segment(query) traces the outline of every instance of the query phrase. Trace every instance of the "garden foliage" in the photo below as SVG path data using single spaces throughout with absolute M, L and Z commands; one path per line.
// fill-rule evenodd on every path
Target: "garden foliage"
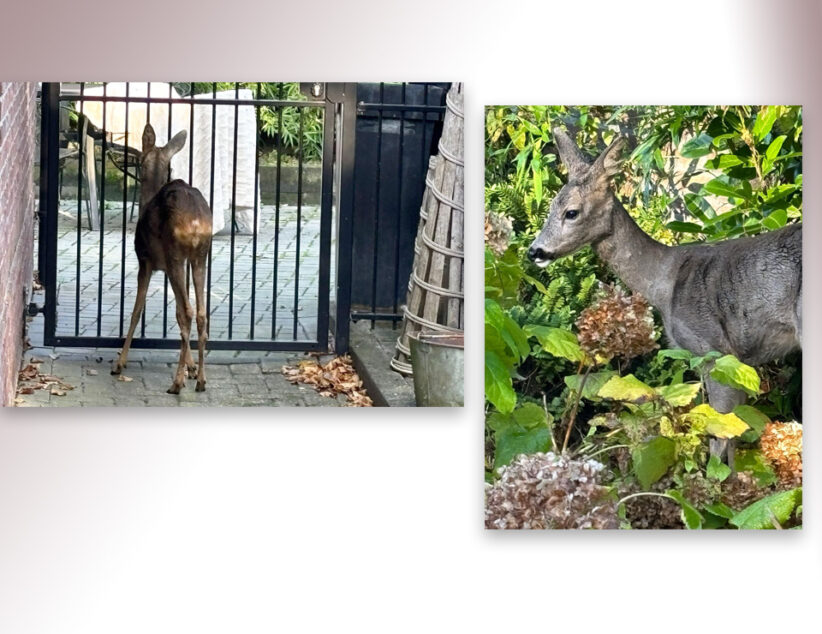
M 802 219 L 802 116 L 800 107 L 497 107 L 486 109 L 485 387 L 486 391 L 486 479 L 493 484 L 518 455 L 551 453 L 601 461 L 607 467 L 597 476 L 612 490 L 622 527 L 653 526 L 667 505 L 676 509 L 676 522 L 689 528 L 768 528 L 800 525 L 801 506 L 801 426 L 782 428 L 782 422 L 801 418 L 799 358 L 752 369 L 731 355 L 712 353 L 699 358 L 685 350 L 667 348 L 658 315 L 638 296 L 632 296 L 588 247 L 541 270 L 529 263 L 525 252 L 545 220 L 551 200 L 566 177 L 552 142 L 551 129 L 560 125 L 573 133 L 579 146 L 593 158 L 619 134 L 627 136 L 634 147 L 615 192 L 643 231 L 666 244 L 723 240 L 773 230 Z M 748 402 L 727 415 L 717 412 L 706 401 L 703 382 L 707 373 L 716 380 L 747 392 Z M 708 453 L 709 437 L 736 439 L 735 471 Z M 785 441 L 776 449 L 759 440 L 766 428 Z

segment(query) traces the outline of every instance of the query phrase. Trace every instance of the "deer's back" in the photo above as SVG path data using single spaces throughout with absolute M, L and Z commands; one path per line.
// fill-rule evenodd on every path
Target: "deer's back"
M 135 233 L 135 248 L 138 258 L 148 258 L 156 270 L 167 270 L 168 261 L 179 259 L 188 260 L 208 254 L 212 234 L 212 216 L 210 208 L 199 190 L 178 179 L 165 184 L 151 200 L 141 213 Z
M 759 364 L 781 357 L 799 347 L 801 300 L 801 223 L 751 238 L 742 238 L 712 245 L 682 246 L 669 308 L 663 315 L 669 335 L 675 344 L 701 354 L 711 349 L 733 354 L 747 363 Z

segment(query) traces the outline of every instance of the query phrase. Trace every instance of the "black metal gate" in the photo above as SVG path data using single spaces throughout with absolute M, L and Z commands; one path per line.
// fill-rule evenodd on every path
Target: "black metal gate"
M 46 292 L 44 344 L 50 346 L 121 347 L 133 305 L 137 266 L 133 245 L 140 158 L 139 136 L 146 119 L 156 128 L 158 146 L 180 129 L 188 130 L 187 144 L 172 163 L 172 174 L 201 189 L 223 229 L 214 236 L 207 279 L 210 349 L 253 350 L 328 350 L 331 326 L 337 353 L 347 351 L 350 308 L 354 141 L 357 84 L 301 84 L 297 93 L 294 84 L 206 84 L 169 84 L 103 83 L 99 85 L 44 83 L 42 87 L 40 208 L 38 268 Z M 134 348 L 178 348 L 179 334 L 166 278 L 155 274 Z

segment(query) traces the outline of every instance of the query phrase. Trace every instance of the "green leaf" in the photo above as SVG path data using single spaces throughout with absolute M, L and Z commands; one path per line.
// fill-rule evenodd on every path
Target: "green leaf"
M 701 134 L 685 143 L 680 153 L 684 158 L 699 158 L 708 154 L 712 151 L 712 137 L 702 132 Z
M 494 299 L 485 299 L 485 317 L 486 349 L 492 349 L 512 365 L 517 363 L 526 357 L 531 352 L 527 337 L 520 326 L 507 314 Z
M 778 111 L 777 107 L 771 106 L 764 106 L 758 113 L 752 131 L 753 135 L 757 141 L 760 141 L 769 134 L 778 116 Z
M 512 426 L 495 433 L 495 454 L 494 467 L 498 468 L 508 464 L 518 455 L 549 451 L 552 447 L 550 432 L 547 426 L 533 429 L 524 429 Z
M 693 355 L 690 351 L 683 349 L 663 349 L 658 351 L 657 356 L 658 359 L 668 358 L 675 359 L 683 360 L 687 360 L 692 359 Z
M 680 221 L 671 221 L 664 226 L 671 231 L 687 233 L 703 233 L 703 227 L 695 223 Z
M 570 331 L 564 329 L 528 324 L 523 329 L 528 336 L 536 337 L 543 349 L 554 356 L 567 359 L 573 362 L 580 362 L 583 358 L 583 353 L 580 347 L 576 336 Z
M 701 384 L 698 382 L 694 383 L 675 383 L 671 385 L 659 387 L 655 391 L 667 402 L 674 407 L 683 407 L 688 405 L 695 399 L 701 388 Z
M 597 395 L 602 398 L 608 398 L 616 400 L 634 402 L 644 402 L 653 399 L 656 394 L 653 388 L 644 383 L 631 374 L 624 377 L 615 376 L 608 380 L 598 392 Z
M 688 529 L 695 530 L 701 529 L 704 521 L 704 518 L 694 506 L 687 501 L 680 491 L 674 490 L 669 490 L 665 493 L 679 503 L 682 511 L 682 519 Z
M 706 470 L 706 474 L 708 478 L 714 479 L 720 482 L 724 481 L 731 473 L 731 468 L 720 460 L 719 456 L 713 455 L 709 459 Z
M 767 159 L 772 162 L 777 157 L 782 146 L 787 137 L 786 135 L 782 135 L 777 137 L 772 141 L 767 149 L 765 154 Z
M 704 507 L 704 510 L 723 518 L 728 519 L 732 518 L 734 515 L 734 510 L 722 503 L 716 503 Z
M 716 360 L 714 367 L 710 373 L 711 378 L 723 384 L 734 388 L 743 390 L 750 396 L 755 396 L 759 394 L 760 386 L 760 380 L 755 369 L 748 365 L 741 362 L 734 355 L 725 355 Z
M 485 391 L 486 399 L 493 404 L 496 409 L 504 413 L 510 413 L 516 405 L 516 393 L 514 392 L 509 367 L 502 361 L 497 353 L 491 350 L 485 350 Z
M 786 209 L 776 209 L 762 220 L 762 225 L 771 231 L 783 227 L 787 223 L 788 217 Z
M 740 165 L 746 163 L 741 158 L 733 154 L 721 154 L 712 159 L 708 160 L 705 165 L 709 169 L 717 169 L 722 170 Z
M 670 439 L 660 436 L 652 439 L 632 451 L 633 471 L 643 488 L 647 490 L 665 474 L 675 461 L 675 443 Z
M 772 468 L 760 450 L 751 449 L 749 450 L 736 450 L 734 460 L 734 467 L 737 472 L 748 471 L 752 473 L 757 479 L 758 486 L 762 487 L 766 487 L 777 482 L 778 479 Z
M 802 487 L 794 489 L 776 493 L 755 502 L 732 517 L 729 522 L 741 529 L 775 529 L 774 521 L 780 525 L 785 524 L 791 517 L 795 509 L 802 504 Z
M 550 430 L 550 425 L 553 420 L 540 406 L 534 403 L 526 403 L 509 413 L 495 412 L 488 417 L 487 422 L 488 427 L 494 431 L 495 447 L 495 467 L 499 467 L 509 463 L 515 456 L 524 453 L 544 452 L 550 450 L 552 446 Z
M 715 437 L 726 439 L 737 437 L 749 429 L 748 425 L 741 419 L 733 413 L 723 414 L 718 412 L 708 404 L 700 404 L 695 407 L 685 414 L 685 419 L 692 422 L 696 422 L 704 425 L 707 433 Z
M 606 370 L 588 374 L 583 387 L 581 396 L 586 399 L 591 400 L 599 400 L 598 393 L 605 383 L 617 374 L 614 370 Z M 565 383 L 572 391 L 579 392 L 580 386 L 582 382 L 582 375 L 576 374 L 563 377 Z
M 750 195 L 745 191 L 741 190 L 726 182 L 721 176 L 710 181 L 703 186 L 702 191 L 712 194 L 720 196 L 736 198 L 749 199 Z
M 541 204 L 543 196 L 543 178 L 541 161 L 535 158 L 532 162 L 533 182 L 535 201 L 538 207 Z
M 734 408 L 733 413 L 735 414 L 749 425 L 750 429 L 743 434 L 740 438 L 743 442 L 752 443 L 756 441 L 760 436 L 766 425 L 770 421 L 769 417 L 753 406 L 743 404 Z
M 499 259 L 488 247 L 485 251 L 485 275 L 486 297 L 497 300 L 505 308 L 509 308 L 518 302 L 518 293 L 520 281 L 523 274 L 516 247 L 512 244 Z

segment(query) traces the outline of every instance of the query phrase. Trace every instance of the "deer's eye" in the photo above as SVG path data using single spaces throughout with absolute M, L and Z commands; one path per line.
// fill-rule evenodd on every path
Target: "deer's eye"
M 577 218 L 579 213 L 580 212 L 576 209 L 570 209 L 565 212 L 565 216 L 564 217 L 569 220 L 573 220 Z

